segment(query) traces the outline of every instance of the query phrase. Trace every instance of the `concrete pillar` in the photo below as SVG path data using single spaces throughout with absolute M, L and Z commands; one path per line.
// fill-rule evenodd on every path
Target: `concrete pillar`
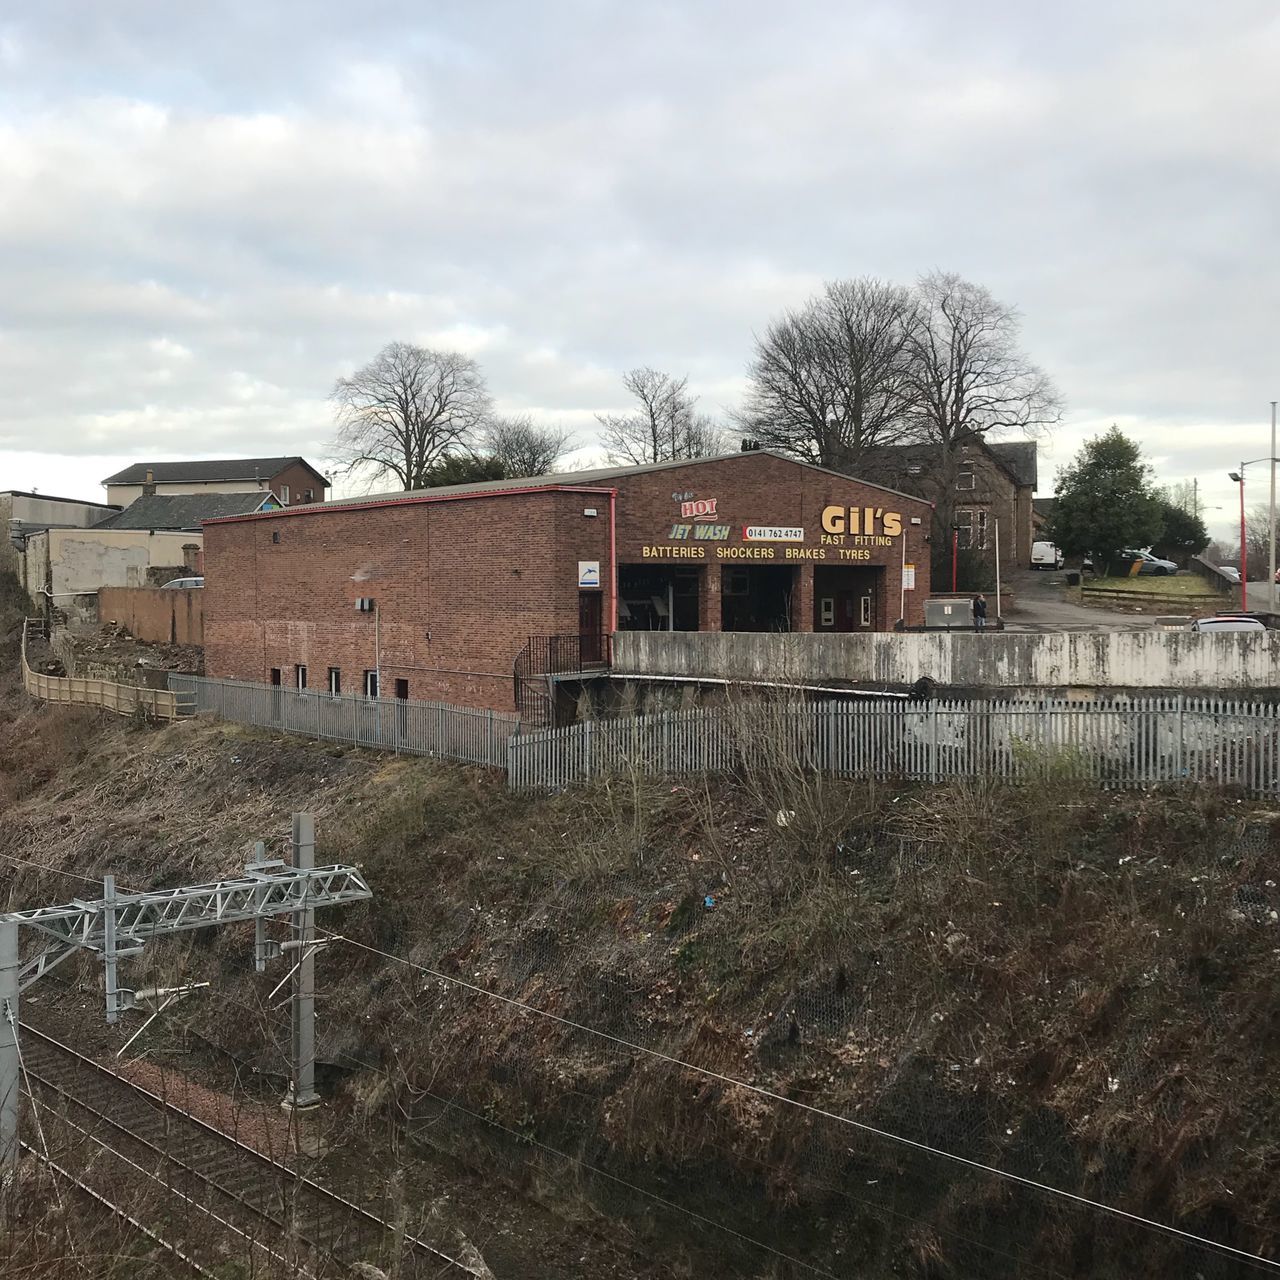
M 0 1176 L 10 1175 L 17 1160 L 19 1148 L 20 1063 L 18 1043 L 19 1003 L 19 971 L 18 924 L 16 920 L 0 917 Z
M 315 1051 L 314 974 L 314 941 L 315 919 L 314 908 L 305 907 L 293 913 L 292 928 L 293 950 L 297 957 L 293 985 L 292 1012 L 292 1054 L 293 1082 L 283 1104 L 286 1108 L 301 1109 L 317 1105 L 321 1099 L 314 1085 Z M 313 814 L 294 814 L 292 839 L 294 867 L 311 870 L 314 866 L 315 835 Z

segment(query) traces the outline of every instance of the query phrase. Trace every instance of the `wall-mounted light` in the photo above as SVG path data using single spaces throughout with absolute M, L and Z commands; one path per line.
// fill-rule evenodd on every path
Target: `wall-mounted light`
M 598 512 L 597 508 L 592 507 L 588 507 L 583 510 L 584 517 L 589 517 L 593 518 L 598 516 Z
M 922 521 L 920 517 L 910 517 L 910 525 L 917 526 L 921 525 Z

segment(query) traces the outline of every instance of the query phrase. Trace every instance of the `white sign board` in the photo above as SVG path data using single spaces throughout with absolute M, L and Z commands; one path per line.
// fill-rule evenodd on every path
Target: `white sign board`
M 578 562 L 578 587 L 583 588 L 600 587 L 600 562 L 596 560 Z
M 744 526 L 743 531 L 744 541 L 804 542 L 804 529 L 799 527 L 759 526 Z
M 902 590 L 916 590 L 916 583 L 915 564 L 908 563 L 903 565 L 902 582 Z

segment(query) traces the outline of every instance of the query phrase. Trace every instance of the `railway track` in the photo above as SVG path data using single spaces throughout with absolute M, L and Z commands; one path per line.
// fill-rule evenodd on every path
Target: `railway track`
M 258 1151 L 24 1022 L 21 1027 L 23 1062 L 39 1121 L 24 1145 L 59 1174 L 119 1214 L 199 1272 L 228 1257 L 253 1258 L 255 1273 L 324 1277 L 348 1274 L 352 1262 L 368 1262 L 384 1267 L 396 1253 L 404 1280 L 474 1275 L 471 1267 Z M 138 1187 L 148 1211 L 120 1204 L 122 1187 Z

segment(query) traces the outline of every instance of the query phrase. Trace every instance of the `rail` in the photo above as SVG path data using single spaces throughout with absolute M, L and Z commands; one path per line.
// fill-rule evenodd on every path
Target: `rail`
M 21 652 L 23 686 L 29 696 L 52 704 L 94 707 L 124 716 L 144 715 L 157 720 L 175 720 L 191 714 L 193 703 L 170 690 L 148 688 L 89 677 L 55 676 L 32 671 L 27 656 L 28 634 L 36 628 L 44 629 L 43 619 L 26 619 L 23 626 Z
M 475 1274 L 473 1269 L 414 1235 L 311 1180 L 111 1069 L 24 1022 L 20 1032 L 30 1046 L 24 1058 L 29 1079 L 92 1118 L 92 1128 L 74 1122 L 64 1107 L 55 1119 L 154 1182 L 267 1261 L 285 1262 L 270 1242 L 296 1239 L 318 1255 L 347 1266 L 393 1246 L 401 1250 L 400 1275 Z M 103 1200 L 104 1189 L 83 1181 L 84 1172 L 72 1180 L 91 1195 Z M 104 1199 L 110 1208 L 151 1234 L 128 1210 Z M 162 1239 L 165 1246 L 192 1262 L 179 1245 Z M 77 1077 L 92 1081 L 89 1089 L 73 1087 Z M 129 1146 L 141 1152 L 138 1161 L 128 1155 Z M 174 1185 L 173 1174 L 187 1187 L 185 1192 Z M 166 1171 L 163 1179 L 157 1177 L 156 1162 Z

